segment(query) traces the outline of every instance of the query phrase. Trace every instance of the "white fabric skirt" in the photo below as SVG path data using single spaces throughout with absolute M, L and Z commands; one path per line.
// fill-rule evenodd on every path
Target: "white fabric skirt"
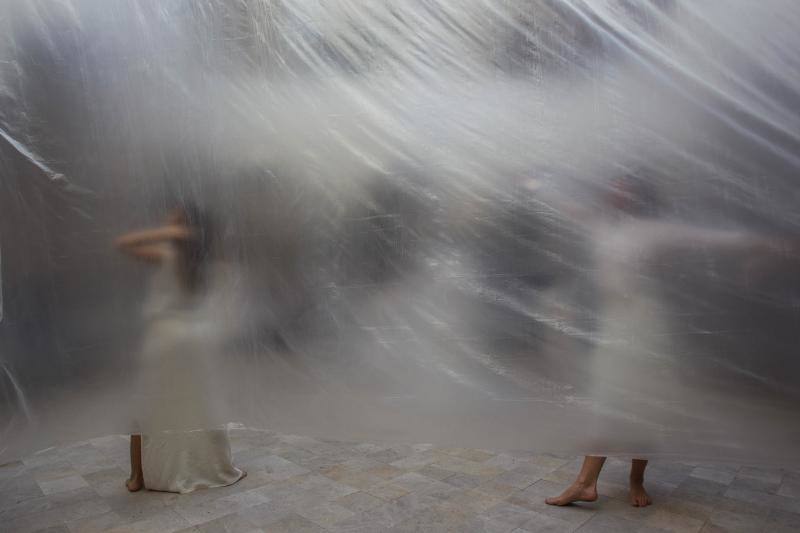
M 240 480 L 245 473 L 232 465 L 229 440 L 226 430 L 196 430 L 192 431 L 165 431 L 143 436 L 142 443 L 142 459 L 145 488 L 152 490 L 182 493 L 192 492 L 197 489 L 227 486 Z

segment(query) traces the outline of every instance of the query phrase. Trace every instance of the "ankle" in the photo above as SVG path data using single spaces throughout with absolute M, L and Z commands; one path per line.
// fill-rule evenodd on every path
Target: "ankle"
M 589 489 L 596 487 L 597 481 L 596 479 L 584 479 L 578 478 L 574 484 L 582 488 Z
M 629 478 L 629 481 L 631 485 L 643 485 L 644 479 L 644 477 L 642 476 L 631 475 Z

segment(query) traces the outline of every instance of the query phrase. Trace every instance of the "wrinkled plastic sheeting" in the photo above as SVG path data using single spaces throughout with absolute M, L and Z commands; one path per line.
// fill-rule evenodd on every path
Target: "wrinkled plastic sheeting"
M 205 392 L 196 409 L 213 409 L 216 420 L 329 438 L 438 443 L 472 447 L 695 457 L 781 463 L 799 459 L 798 254 L 800 149 L 800 4 L 792 0 L 468 0 L 350 1 L 280 0 L 6 0 L 0 20 L 0 239 L 2 271 L 0 338 L 0 460 L 49 445 L 137 429 L 139 399 L 157 400 L 164 391 L 142 385 L 143 355 L 164 329 L 143 318 L 154 270 L 118 254 L 112 243 L 121 233 L 161 223 L 174 201 L 190 199 L 213 214 L 223 259 L 195 320 L 203 334 L 181 348 L 157 388 L 192 379 Z M 643 217 L 624 216 L 609 203 L 615 177 L 633 172 L 646 183 L 656 210 Z

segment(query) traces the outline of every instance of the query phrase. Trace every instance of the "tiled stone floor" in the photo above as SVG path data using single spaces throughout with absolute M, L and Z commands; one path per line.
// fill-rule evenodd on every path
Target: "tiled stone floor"
M 141 532 L 365 532 L 556 532 L 761 531 L 800 531 L 800 471 L 654 461 L 648 470 L 648 487 L 656 503 L 647 509 L 632 508 L 625 501 L 626 462 L 610 459 L 601 478 L 599 502 L 562 508 L 546 506 L 542 499 L 556 493 L 572 480 L 580 465 L 580 458 L 455 448 L 437 448 L 429 445 L 399 446 L 321 441 L 305 437 L 234 428 L 231 435 L 236 463 L 248 471 L 248 477 L 231 487 L 200 491 L 187 495 L 147 492 L 128 494 L 123 486 L 128 462 L 128 440 L 122 436 L 110 436 L 61 448 L 51 449 L 0 467 L 0 531 L 94 532 L 98 531 Z

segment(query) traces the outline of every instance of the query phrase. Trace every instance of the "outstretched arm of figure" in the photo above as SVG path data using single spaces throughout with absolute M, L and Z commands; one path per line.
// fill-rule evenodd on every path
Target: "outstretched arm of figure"
M 708 246 L 711 251 L 734 252 L 740 260 L 736 262 L 741 268 L 738 281 L 746 287 L 757 288 L 763 283 L 769 280 L 772 274 L 777 274 L 788 267 L 795 268 L 800 262 L 800 240 L 752 233 L 731 233 L 726 235 L 722 232 L 715 231 L 693 236 L 699 246 Z
M 708 248 L 712 251 L 749 253 L 777 257 L 796 257 L 800 260 L 800 240 L 793 240 L 744 231 L 712 229 L 684 224 L 671 224 L 663 223 L 654 232 L 654 237 L 665 248 L 682 249 Z

